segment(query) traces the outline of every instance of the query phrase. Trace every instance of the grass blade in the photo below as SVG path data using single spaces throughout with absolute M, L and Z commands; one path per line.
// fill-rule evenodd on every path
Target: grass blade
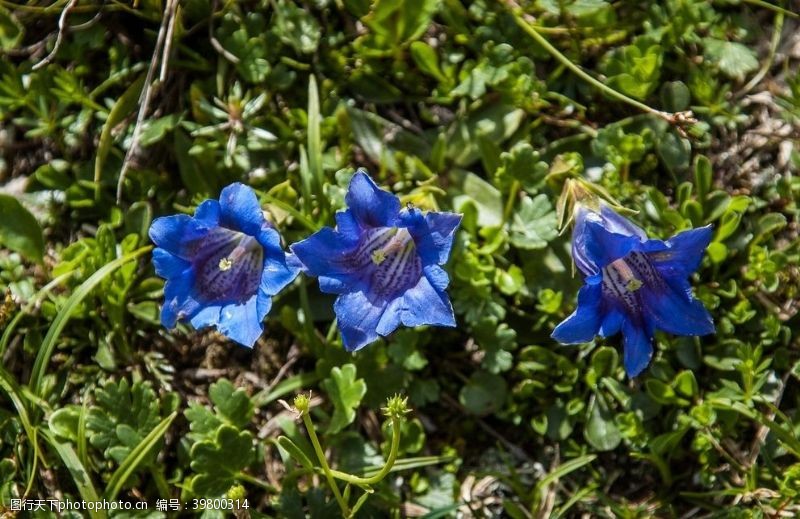
M 107 119 L 102 129 L 99 141 L 95 163 L 94 171 L 95 193 L 95 200 L 99 199 L 100 191 L 100 182 L 102 174 L 102 170 L 108 155 L 111 149 L 112 141 L 111 131 L 118 124 L 131 112 L 137 107 L 139 98 L 145 81 L 145 74 L 141 74 L 116 101 L 110 111 Z
M 81 497 L 84 502 L 91 502 L 98 503 L 100 499 L 88 473 L 84 466 L 79 459 L 72 446 L 67 443 L 60 442 L 52 435 L 47 431 L 43 431 L 42 435 L 58 454 L 66 467 L 72 476 Z M 89 516 L 93 519 L 105 519 L 107 516 L 105 511 L 89 508 Z
M 146 246 L 116 259 L 100 268 L 78 287 L 65 303 L 54 319 L 42 343 L 34 363 L 29 384 L 34 393 L 41 396 L 42 382 L 45 370 L 54 351 L 57 339 L 77 306 L 104 278 L 123 265 L 150 251 L 152 247 Z

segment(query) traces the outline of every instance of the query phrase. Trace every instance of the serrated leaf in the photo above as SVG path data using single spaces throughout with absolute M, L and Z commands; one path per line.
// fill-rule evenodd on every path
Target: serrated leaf
M 356 366 L 352 364 L 346 364 L 340 368 L 335 366 L 331 371 L 330 377 L 321 382 L 321 386 L 329 396 L 334 406 L 334 412 L 330 423 L 327 429 L 327 433 L 335 433 L 340 431 L 355 419 L 355 410 L 359 405 L 367 390 L 364 380 L 356 378 Z
M 540 194 L 532 199 L 528 197 L 523 198 L 514 214 L 510 228 L 510 242 L 519 249 L 541 249 L 547 246 L 547 243 L 558 235 L 556 213 L 546 195 Z
M 218 430 L 213 440 L 207 440 L 196 443 L 192 448 L 190 453 L 191 459 L 190 467 L 197 473 L 191 480 L 192 491 L 198 495 L 211 497 L 220 496 L 232 486 L 237 475 L 252 462 L 254 454 L 252 435 L 247 431 L 240 431 L 229 425 L 223 425 Z
M 224 378 L 212 384 L 209 390 L 209 397 L 220 415 L 229 423 L 238 428 L 242 428 L 249 424 L 254 412 L 254 407 L 252 401 L 243 388 L 237 388 L 229 381 Z
M 130 452 L 161 420 L 161 406 L 155 392 L 148 382 L 138 381 L 132 385 L 124 378 L 118 382 L 108 381 L 95 391 L 95 404 L 89 410 L 86 421 L 90 444 L 103 451 L 106 457 L 121 462 Z
M 705 57 L 718 65 L 719 69 L 726 75 L 731 78 L 739 80 L 743 79 L 746 74 L 755 70 L 758 68 L 758 61 L 756 53 L 748 47 L 739 43 L 709 37 L 702 39 L 705 50 Z

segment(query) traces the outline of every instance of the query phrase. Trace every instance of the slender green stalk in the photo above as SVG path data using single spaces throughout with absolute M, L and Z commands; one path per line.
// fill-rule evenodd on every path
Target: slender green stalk
M 516 203 L 521 185 L 518 180 L 514 180 L 511 186 L 509 193 L 508 199 L 506 205 L 504 209 L 504 222 L 508 222 L 511 217 L 515 204 Z
M 763 0 L 743 0 L 747 3 L 757 6 L 772 10 L 776 12 L 784 14 L 794 18 L 800 18 L 800 14 L 786 9 L 780 6 L 775 5 L 770 3 Z
M 310 438 L 312 444 L 327 481 L 342 512 L 344 517 L 349 517 L 349 508 L 342 495 L 337 485 L 318 438 L 308 412 L 302 412 L 302 419 Z
M 236 479 L 240 481 L 246 482 L 252 484 L 265 490 L 272 493 L 278 493 L 278 491 L 275 487 L 264 481 L 243 472 L 241 472 L 236 475 Z
M 675 114 L 668 112 L 657 110 L 618 91 L 612 88 L 590 75 L 564 55 L 544 38 L 533 26 L 523 19 L 521 8 L 509 5 L 510 11 L 518 26 L 532 38 L 558 61 L 580 78 L 610 96 L 620 101 L 628 104 L 643 111 L 673 123 L 677 122 L 678 118 Z
M 331 471 L 334 477 L 355 485 L 363 486 L 367 486 L 376 484 L 383 480 L 386 475 L 390 472 L 396 460 L 399 451 L 401 418 L 392 416 L 392 440 L 389 455 L 382 469 L 377 473 L 371 477 L 365 478 L 355 476 L 335 470 Z
M 736 95 L 738 97 L 745 95 L 757 85 L 764 77 L 773 65 L 776 52 L 779 45 L 784 22 L 784 12 L 778 11 L 775 16 L 775 22 L 768 56 L 757 73 L 751 79 Z

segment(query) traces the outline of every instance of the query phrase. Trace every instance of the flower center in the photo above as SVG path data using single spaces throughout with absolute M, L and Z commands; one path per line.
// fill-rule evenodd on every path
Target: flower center
M 198 243 L 198 256 L 195 262 L 196 286 L 199 297 L 205 301 L 223 302 L 230 301 L 245 301 L 255 294 L 260 282 L 264 253 L 263 248 L 255 238 L 240 232 L 220 227 L 212 230 Z
M 387 300 L 395 297 L 412 287 L 418 282 L 422 272 L 422 265 L 412 236 L 406 228 L 385 227 L 372 229 L 363 235 L 359 244 L 347 258 L 347 269 L 362 273 L 361 278 L 366 284 L 365 289 L 373 299 Z
M 636 275 L 631 267 L 623 258 L 616 260 L 605 268 L 608 269 L 610 277 L 616 279 L 623 287 L 627 292 L 634 292 L 640 288 L 643 284 L 641 280 L 636 277 Z
M 659 289 L 663 285 L 663 281 L 655 270 L 647 256 L 640 252 L 633 252 L 622 258 L 616 260 L 603 268 L 602 290 L 605 295 L 615 300 L 626 307 L 629 311 L 637 312 L 640 308 L 639 296 L 635 293 L 646 285 L 651 289 Z
M 407 229 L 390 228 L 381 236 L 386 240 L 369 254 L 374 265 L 379 266 L 388 258 L 395 257 L 399 254 L 405 254 L 409 253 L 414 249 L 415 245 L 411 236 Z

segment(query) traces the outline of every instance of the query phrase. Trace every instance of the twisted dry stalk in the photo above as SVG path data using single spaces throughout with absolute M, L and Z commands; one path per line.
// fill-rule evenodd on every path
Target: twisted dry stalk
M 165 8 L 164 15 L 158 33 L 155 47 L 139 102 L 140 106 L 130 146 L 125 154 L 118 181 L 116 193 L 117 205 L 121 202 L 123 186 L 128 172 L 130 168 L 132 156 L 138 148 L 144 121 L 147 114 L 153 93 L 157 86 L 163 83 L 167 73 L 168 55 L 171 49 L 171 42 L 178 4 L 179 0 L 168 0 Z M 158 84 L 153 83 L 154 75 L 160 61 L 162 65 Z

